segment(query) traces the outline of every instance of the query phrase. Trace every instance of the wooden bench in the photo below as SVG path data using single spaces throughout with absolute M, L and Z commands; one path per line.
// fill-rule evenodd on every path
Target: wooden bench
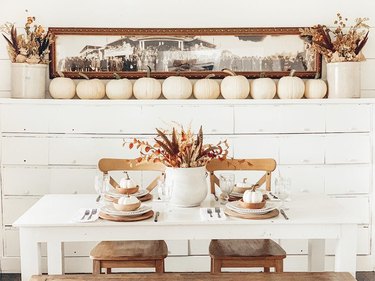
M 131 280 L 138 281 L 168 281 L 183 280 L 190 281 L 213 280 L 222 281 L 245 280 L 270 281 L 318 281 L 353 281 L 357 280 L 349 273 L 325 272 L 302 272 L 294 273 L 290 272 L 278 273 L 227 273 L 213 274 L 205 272 L 206 273 L 169 273 L 159 274 L 155 273 L 133 274 L 132 273 L 128 274 L 94 275 L 90 274 L 60 275 L 46 275 L 32 276 L 31 281 L 98 281 L 102 280 L 111 281 Z

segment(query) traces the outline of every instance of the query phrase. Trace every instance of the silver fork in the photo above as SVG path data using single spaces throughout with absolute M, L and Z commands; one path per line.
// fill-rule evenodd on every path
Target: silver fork
M 90 214 L 90 210 L 86 209 L 88 210 L 85 210 L 84 214 L 81 219 L 82 221 L 85 217 L 86 216 Z
M 210 216 L 212 218 L 213 217 L 212 212 L 213 211 L 209 208 L 208 207 L 207 212 Z
M 221 218 L 220 212 L 220 208 L 219 207 L 215 207 L 215 211 L 217 214 L 218 218 Z
M 90 220 L 92 216 L 96 214 L 97 213 L 97 209 L 92 209 L 91 213 L 90 214 L 87 219 L 88 220 Z

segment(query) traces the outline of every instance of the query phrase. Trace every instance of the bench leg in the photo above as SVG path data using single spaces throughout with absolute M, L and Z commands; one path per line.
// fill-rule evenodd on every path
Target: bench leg
M 93 260 L 93 274 L 101 274 L 101 264 L 99 260 Z
M 270 267 L 264 267 L 264 272 L 268 272 L 269 274 L 270 270 Z
M 275 263 L 275 271 L 279 273 L 279 272 L 283 272 L 283 260 L 276 260 Z
M 221 260 L 216 259 L 212 258 L 211 259 L 211 273 L 221 273 L 221 269 L 222 265 Z
M 165 272 L 164 265 L 164 259 L 160 259 L 162 260 L 156 260 L 155 263 L 155 272 L 158 273 L 163 273 Z
M 106 268 L 106 274 L 111 274 L 112 272 L 111 268 Z

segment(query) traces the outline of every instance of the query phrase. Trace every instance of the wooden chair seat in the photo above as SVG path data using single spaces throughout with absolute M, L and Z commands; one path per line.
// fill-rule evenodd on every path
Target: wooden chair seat
M 286 256 L 286 252 L 275 242 L 269 239 L 231 239 L 229 240 L 223 239 L 212 240 L 209 247 L 209 251 L 211 259 L 211 273 L 219 273 L 223 267 L 263 267 L 265 272 L 270 272 L 270 267 L 274 267 L 276 272 L 283 272 L 283 260 Z
M 164 260 L 168 254 L 167 244 L 162 240 L 149 240 L 145 241 L 102 241 L 93 248 L 90 254 L 91 259 L 93 259 L 93 274 L 100 274 L 102 268 L 107 268 L 107 273 L 111 273 L 111 268 L 118 268 L 149 267 L 155 268 L 156 273 L 164 273 Z

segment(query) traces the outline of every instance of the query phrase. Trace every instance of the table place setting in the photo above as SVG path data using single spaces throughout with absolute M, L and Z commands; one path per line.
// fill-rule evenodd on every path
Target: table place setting
M 226 220 L 226 216 L 223 208 L 217 207 L 206 207 L 204 208 L 200 208 L 200 214 L 201 220 L 208 221 Z

